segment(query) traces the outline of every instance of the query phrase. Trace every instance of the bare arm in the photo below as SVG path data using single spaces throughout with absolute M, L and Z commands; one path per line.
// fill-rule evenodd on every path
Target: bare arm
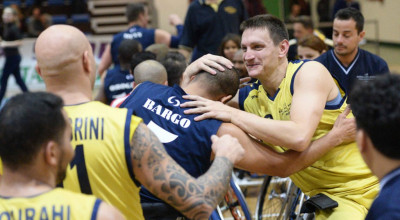
M 17 47 L 22 45 L 22 40 L 8 41 L 4 41 L 4 40 L 0 42 L 0 46 L 4 48 L 11 47 Z
M 348 107 L 343 113 L 339 115 L 332 130 L 320 139 L 313 141 L 305 151 L 301 152 L 290 150 L 280 153 L 250 137 L 235 125 L 228 123 L 222 124 L 218 132 L 218 135 L 229 134 L 237 138 L 241 144 L 245 149 L 245 155 L 242 160 L 235 164 L 236 167 L 253 172 L 267 174 L 273 176 L 287 177 L 311 165 L 333 148 L 343 142 L 354 141 L 356 130 L 354 118 L 345 118 L 350 113 L 350 109 Z
M 120 211 L 115 208 L 112 206 L 104 202 L 101 202 L 101 203 L 98 210 L 97 217 L 96 219 L 99 220 L 125 220 L 125 218 Z
M 140 124 L 135 132 L 131 142 L 131 154 L 134 171 L 136 178 L 151 192 L 168 203 L 190 219 L 207 219 L 225 194 L 231 175 L 233 163 L 240 159 L 244 152 L 237 140 L 231 137 L 226 136 L 219 138 L 213 135 L 213 148 L 217 149 L 215 155 L 215 159 L 209 170 L 203 175 L 196 179 L 187 174 L 166 152 L 163 146 L 156 137 L 144 124 Z
M 202 120 L 206 118 L 216 118 L 227 122 L 231 122 L 239 127 L 246 132 L 256 137 L 269 143 L 298 151 L 303 151 L 309 146 L 312 137 L 322 115 L 326 101 L 331 97 L 336 97 L 338 91 L 329 73 L 321 64 L 314 62 L 310 62 L 303 65 L 297 74 L 294 83 L 294 94 L 292 100 L 290 114 L 290 120 L 284 121 L 262 118 L 256 115 L 223 105 L 220 103 L 212 101 L 196 96 L 185 96 L 196 101 L 192 102 L 187 102 L 181 105 L 183 107 L 198 107 L 184 112 L 188 114 L 197 113 L 205 113 L 195 118 L 197 120 Z
M 111 46 L 112 45 L 108 44 L 105 49 L 105 50 L 102 55 L 101 61 L 98 68 L 98 73 L 101 77 L 105 71 L 110 67 L 112 63 L 111 50 Z

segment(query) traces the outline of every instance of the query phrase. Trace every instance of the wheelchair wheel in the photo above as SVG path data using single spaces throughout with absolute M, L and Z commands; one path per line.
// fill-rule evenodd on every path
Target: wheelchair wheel
M 283 178 L 267 176 L 264 180 L 263 184 L 260 191 L 256 206 L 256 212 L 255 214 L 256 220 L 269 220 L 284 219 L 282 220 L 291 219 L 296 219 L 296 211 L 298 206 L 299 196 L 301 192 L 292 182 L 289 178 Z

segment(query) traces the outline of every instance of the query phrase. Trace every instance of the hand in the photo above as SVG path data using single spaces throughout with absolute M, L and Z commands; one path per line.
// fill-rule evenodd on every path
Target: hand
M 245 77 L 240 79 L 240 83 L 239 88 L 242 88 L 250 84 L 247 83 L 251 81 L 251 77 Z
M 356 127 L 355 118 L 347 118 L 347 117 L 351 111 L 350 105 L 348 105 L 344 111 L 338 116 L 332 129 L 331 132 L 336 132 L 337 134 L 336 135 L 341 139 L 341 143 L 347 143 L 355 141 L 356 131 Z
M 194 107 L 193 108 L 185 110 L 184 113 L 187 114 L 203 114 L 193 118 L 197 121 L 203 120 L 209 118 L 213 118 L 226 122 L 231 122 L 232 115 L 232 111 L 236 110 L 235 109 L 226 105 L 225 105 L 221 102 L 217 101 L 213 101 L 196 95 L 184 95 L 183 98 L 188 99 L 193 101 L 186 102 L 180 105 L 180 107 L 186 108 L 190 107 Z
M 211 55 L 212 54 L 207 54 L 198 59 L 192 63 L 188 66 L 183 74 L 183 78 L 182 85 L 183 86 L 189 82 L 190 82 L 191 78 L 199 72 L 201 71 L 205 71 L 211 74 L 216 74 L 216 72 L 213 68 L 223 71 L 227 68 L 232 69 L 233 65 L 230 60 L 227 59 L 221 56 Z
M 180 17 L 176 14 L 172 14 L 169 16 L 169 20 L 170 24 L 174 26 L 182 24 L 182 21 Z
M 244 156 L 245 151 L 242 146 L 237 139 L 229 135 L 224 135 L 220 137 L 214 135 L 211 137 L 212 143 L 212 149 L 216 157 L 220 156 L 228 158 L 232 163 L 233 164 L 234 164 L 241 160 Z

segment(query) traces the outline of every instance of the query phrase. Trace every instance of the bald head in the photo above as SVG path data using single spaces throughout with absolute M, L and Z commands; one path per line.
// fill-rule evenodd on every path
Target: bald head
M 89 42 L 81 31 L 74 27 L 66 25 L 53 25 L 41 33 L 38 38 L 35 45 L 35 50 L 38 68 L 40 69 L 40 73 L 43 77 L 59 75 L 65 73 L 70 73 L 83 71 L 82 62 L 88 62 L 82 59 L 85 55 L 87 59 L 93 58 Z
M 159 84 L 164 84 L 167 80 L 167 74 L 166 70 L 162 64 L 156 61 L 152 60 L 146 60 L 137 65 L 134 70 L 134 75 L 135 83 L 136 85 L 145 81 L 148 81 Z

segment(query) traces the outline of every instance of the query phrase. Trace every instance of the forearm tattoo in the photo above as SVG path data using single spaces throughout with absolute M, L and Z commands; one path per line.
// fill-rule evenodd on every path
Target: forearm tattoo
M 131 144 L 131 154 L 133 163 L 147 175 L 147 176 L 142 184 L 151 192 L 171 205 L 183 214 L 192 219 L 203 219 L 208 218 L 211 210 L 215 209 L 217 205 L 222 199 L 225 194 L 230 181 L 233 165 L 226 157 L 216 157 L 210 169 L 203 175 L 196 179 L 187 174 L 167 153 L 162 145 L 154 134 L 142 123 L 135 131 Z

